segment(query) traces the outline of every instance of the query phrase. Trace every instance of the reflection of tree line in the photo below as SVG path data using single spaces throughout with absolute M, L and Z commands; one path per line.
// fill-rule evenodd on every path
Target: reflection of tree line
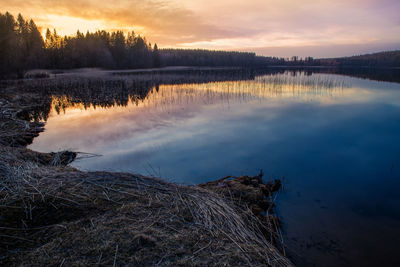
M 47 120 L 52 107 L 58 114 L 70 107 L 78 106 L 84 109 L 91 107 L 109 108 L 116 106 L 126 106 L 131 103 L 137 105 L 141 104 L 156 107 L 156 106 L 165 108 L 169 105 L 202 103 L 206 104 L 221 103 L 247 102 L 259 98 L 290 97 L 314 97 L 319 95 L 332 96 L 335 90 L 344 86 L 343 81 L 328 77 L 312 76 L 303 72 L 276 74 L 267 74 L 255 77 L 252 72 L 243 72 L 239 74 L 236 70 L 230 73 L 216 74 L 217 73 L 185 75 L 175 74 L 153 74 L 124 77 L 123 78 L 114 76 L 107 78 L 66 78 L 47 80 L 40 80 L 19 84 L 28 92 L 36 92 L 40 91 L 42 95 L 47 97 L 43 104 L 30 109 L 26 116 L 32 120 Z
M 333 97 L 342 93 L 342 88 L 347 86 L 344 81 L 331 76 L 306 76 L 303 74 L 295 76 L 284 75 L 265 75 L 256 77 L 254 80 L 242 81 L 233 81 L 206 83 L 199 84 L 171 85 L 164 85 L 160 86 L 159 91 L 151 91 L 142 101 L 144 105 L 150 106 L 156 108 L 167 109 L 168 106 L 202 104 L 225 104 L 244 103 L 259 99 L 288 98 L 313 99 L 321 96 L 326 97 Z
M 365 79 L 373 80 L 378 81 L 391 82 L 400 83 L 400 69 L 382 69 L 360 68 L 337 68 L 330 71 L 328 70 L 321 70 L 321 72 L 328 73 L 338 74 L 343 75 Z
M 53 79 L 48 79 L 13 82 L 15 86 L 20 87 L 26 92 L 40 92 L 42 102 L 29 109 L 25 109 L 23 116 L 32 120 L 47 120 L 52 107 L 58 114 L 69 107 L 78 106 L 84 109 L 91 107 L 109 108 L 116 106 L 126 106 L 130 104 L 139 105 L 146 105 L 150 107 L 166 109 L 170 106 L 182 104 L 206 104 L 248 102 L 255 99 L 282 98 L 299 98 L 311 100 L 320 97 L 334 97 L 340 95 L 343 87 L 347 87 L 342 77 L 325 75 L 324 72 L 333 73 L 324 69 L 323 74 L 311 75 L 316 73 L 308 71 L 278 69 L 262 71 L 241 70 L 237 69 L 225 70 L 212 70 L 189 70 L 164 73 L 157 73 L 153 72 L 136 74 L 130 73 L 122 75 L 115 74 L 99 78 L 93 77 L 60 77 Z
M 359 68 L 353 67 L 355 68 L 346 67 L 348 68 L 332 67 L 315 67 L 311 68 L 301 67 L 273 67 L 268 69 L 268 73 L 277 74 L 290 73 L 290 75 L 295 76 L 301 73 L 308 76 L 316 73 L 333 74 L 343 75 L 358 78 L 373 80 L 377 81 L 392 82 L 400 83 L 400 69 L 390 68 Z M 264 74 L 266 70 L 254 70 L 255 75 Z
M 116 106 L 122 106 L 133 105 L 146 107 L 155 110 L 161 110 L 165 111 L 190 105 L 243 103 L 258 99 L 280 98 L 285 97 L 311 99 L 321 96 L 332 97 L 340 93 L 345 84 L 333 76 L 309 76 L 303 73 L 299 73 L 294 76 L 287 74 L 257 76 L 253 79 L 243 79 L 235 74 L 231 79 L 219 77 L 219 79 L 210 79 L 214 76 L 205 76 L 200 79 L 201 76 L 193 76 L 185 80 L 181 77 L 173 76 L 166 82 L 166 77 L 162 76 L 153 76 L 151 81 L 145 80 L 142 75 L 139 80 L 126 79 L 105 81 L 101 80 L 87 80 L 78 84 L 72 80 L 66 83 L 68 90 L 57 90 L 57 94 L 53 94 L 52 107 L 57 114 L 61 113 L 70 108 L 76 108 L 87 109 L 93 107 L 108 108 Z M 164 82 L 160 83 L 162 78 Z
M 84 77 L 80 76 L 68 77 L 59 77 L 51 79 L 17 80 L 4 81 L 0 82 L 0 88 L 3 87 L 15 88 L 16 92 L 32 93 L 40 95 L 37 103 L 31 103 L 30 107 L 24 109 L 24 118 L 34 121 L 45 121 L 49 116 L 52 104 L 53 97 L 67 98 L 68 106 L 65 100 L 55 106 L 60 111 L 74 104 L 78 104 L 85 108 L 92 106 L 106 108 L 116 106 L 125 106 L 133 100 L 134 98 L 136 102 L 144 99 L 153 88 L 157 91 L 161 84 L 167 84 L 206 83 L 220 81 L 249 80 L 254 79 L 254 73 L 250 70 L 243 70 L 237 69 L 225 70 L 224 69 L 211 71 L 170 72 L 161 74 L 157 73 L 140 73 L 137 75 L 127 75 L 123 76 L 115 74 L 110 76 L 106 75 L 97 77 Z

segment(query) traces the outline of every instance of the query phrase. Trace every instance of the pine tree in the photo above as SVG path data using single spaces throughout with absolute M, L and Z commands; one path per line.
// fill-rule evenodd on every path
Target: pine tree
M 155 44 L 152 52 L 153 67 L 156 67 L 157 68 L 161 66 L 161 60 L 160 55 L 157 44 Z

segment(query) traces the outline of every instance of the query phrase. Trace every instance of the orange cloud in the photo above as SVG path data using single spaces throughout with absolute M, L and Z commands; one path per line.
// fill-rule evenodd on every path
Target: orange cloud
M 61 33 L 70 34 L 74 33 L 77 29 L 72 30 L 71 27 L 80 23 L 79 29 L 83 31 L 104 28 L 109 29 L 111 28 L 140 29 L 140 32 L 147 34 L 151 40 L 161 42 L 166 45 L 174 45 L 177 41 L 182 42 L 182 41 L 189 42 L 195 40 L 216 37 L 233 34 L 216 26 L 209 25 L 196 16 L 193 11 L 161 1 L 130 0 L 108 1 L 89 1 L 67 0 L 57 1 L 56 6 L 52 0 L 41 0 L 37 1 L 29 0 L 6 0 L 4 7 L 8 10 L 14 13 L 20 12 L 27 16 L 34 18 L 38 23 L 47 27 L 51 26 L 61 29 Z M 70 17 L 70 23 L 66 20 Z
M 152 43 L 156 42 L 162 47 L 202 48 L 259 51 L 269 56 L 268 48 L 271 47 L 274 55 L 277 47 L 284 51 L 292 47 L 328 47 L 326 55 L 333 51 L 332 47 L 337 45 L 344 46 L 366 45 L 370 44 L 383 49 L 394 44 L 400 44 L 400 22 L 398 16 L 400 12 L 400 0 L 302 0 L 301 2 L 293 0 L 193 0 L 189 1 L 179 0 L 117 0 L 113 1 L 97 0 L 80 1 L 76 0 L 1 0 L 3 12 L 7 10 L 15 14 L 21 12 L 27 17 L 31 17 L 42 27 L 55 27 L 65 34 L 73 34 L 78 28 L 82 31 L 101 29 L 117 29 L 132 30 L 145 35 Z M 313 56 L 312 48 L 309 55 Z

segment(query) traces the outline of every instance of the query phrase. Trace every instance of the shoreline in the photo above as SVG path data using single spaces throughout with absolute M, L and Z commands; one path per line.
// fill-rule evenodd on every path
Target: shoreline
M 0 166 L 0 200 L 0 264 L 22 265 L 34 262 L 40 265 L 121 265 L 126 264 L 149 265 L 214 265 L 229 264 L 253 266 L 292 266 L 291 262 L 285 257 L 281 238 L 278 234 L 279 220 L 273 214 L 274 203 L 270 199 L 280 186 L 280 181 L 262 184 L 262 174 L 254 177 L 243 176 L 235 178 L 229 177 L 197 186 L 182 186 L 157 179 L 128 173 L 94 172 L 84 172 L 68 166 L 76 157 L 75 152 L 41 153 L 29 150 L 25 147 L 44 130 L 45 123 L 30 121 L 29 112 L 39 106 L 48 105 L 50 100 L 32 91 L 25 92 L 9 87 L 0 89 L 0 149 L 1 153 Z

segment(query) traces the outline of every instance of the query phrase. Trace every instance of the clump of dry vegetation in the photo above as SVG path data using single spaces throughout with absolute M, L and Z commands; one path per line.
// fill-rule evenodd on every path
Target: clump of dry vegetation
M 67 166 L 76 157 L 76 153 L 65 151 L 57 153 L 38 153 L 25 148 L 43 128 L 43 124 L 30 121 L 28 117 L 18 115 L 29 109 L 28 100 L 36 96 L 30 93 L 16 97 L 7 96 L 0 99 L 1 120 L 0 137 L 2 141 L 0 145 L 0 265 L 74 266 L 87 265 L 116 266 L 185 265 L 209 266 L 231 265 L 258 266 L 291 266 L 290 262 L 283 254 L 277 229 L 278 220 L 271 216 L 272 194 L 280 187 L 278 182 L 263 184 L 260 176 L 221 180 L 199 186 L 182 186 L 157 179 L 127 173 L 83 172 Z M 25 142 L 16 142 L 21 137 Z M 268 213 L 264 217 L 262 211 Z
M 201 187 L 206 188 L 214 192 L 237 205 L 244 205 L 259 219 L 263 226 L 268 226 L 263 228 L 264 234 L 272 244 L 281 245 L 281 250 L 284 254 L 283 240 L 280 234 L 280 220 L 274 213 L 275 201 L 278 193 L 281 187 L 281 180 L 273 180 L 266 183 L 263 182 L 263 175 L 262 170 L 259 175 L 254 177 L 248 176 L 234 177 L 228 176 L 218 180 L 199 185 Z
M 38 162 L 22 160 L 23 156 L 17 148 L 1 148 L 0 180 L 0 208 L 1 212 L 0 227 L 0 258 L 3 264 L 27 264 L 33 262 L 39 265 L 58 265 L 62 263 L 69 265 L 123 265 L 127 264 L 140 265 L 252 265 L 265 265 L 286 266 L 290 264 L 273 244 L 275 238 L 269 239 L 267 233 L 271 236 L 275 236 L 275 230 L 268 224 L 263 223 L 248 209 L 245 200 L 242 204 L 205 188 L 182 186 L 143 176 L 121 173 L 93 172 L 81 172 L 70 167 L 45 165 Z

